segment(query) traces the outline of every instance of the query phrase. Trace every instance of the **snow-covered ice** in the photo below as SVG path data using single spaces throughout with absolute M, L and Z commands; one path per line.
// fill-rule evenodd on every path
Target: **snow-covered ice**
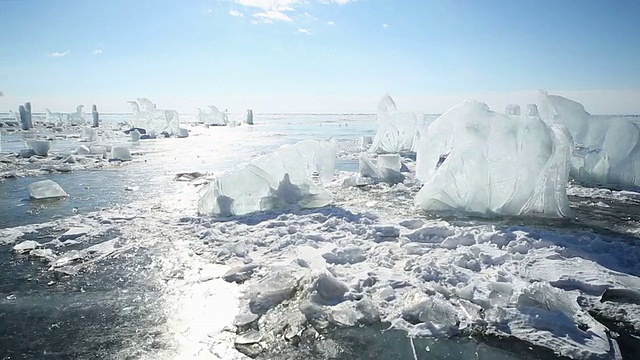
M 566 190 L 568 175 L 568 164 L 571 151 L 570 137 L 560 128 L 552 128 L 535 116 L 510 116 L 492 112 L 485 103 L 466 101 L 449 110 L 432 123 L 425 134 L 419 139 L 416 176 L 425 183 L 416 198 L 416 204 L 425 210 L 460 210 L 485 214 L 490 213 L 509 215 L 540 214 L 551 216 L 566 216 L 570 213 Z

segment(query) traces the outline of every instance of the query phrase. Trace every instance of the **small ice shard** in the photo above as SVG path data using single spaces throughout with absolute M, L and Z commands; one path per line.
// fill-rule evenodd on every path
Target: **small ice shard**
M 96 141 L 97 137 L 97 133 L 95 129 L 86 127 L 87 128 L 83 128 L 81 135 L 81 140 L 79 141 L 88 142 L 92 142 Z
M 74 152 L 77 155 L 87 155 L 91 153 L 90 149 L 89 147 L 85 145 L 80 145 L 82 146 L 77 147 Z
M 187 129 L 183 128 L 179 128 L 177 136 L 179 138 L 185 138 L 189 136 L 189 133 Z
M 365 150 L 369 148 L 373 142 L 373 138 L 370 136 L 362 136 L 360 142 L 360 148 L 363 150 Z
M 60 236 L 59 240 L 63 241 L 77 238 L 85 235 L 91 231 L 91 227 L 87 226 L 82 226 L 80 227 L 73 227 L 71 228 Z
M 29 193 L 32 199 L 40 199 L 61 198 L 69 196 L 63 189 L 60 185 L 55 182 L 51 180 L 45 180 L 41 181 L 35 182 L 28 186 Z
M 103 146 L 91 146 L 90 149 L 90 154 L 98 155 L 102 155 L 102 156 L 106 155 L 107 151 L 105 147 Z
M 247 290 L 247 296 L 249 299 L 249 306 L 252 312 L 258 314 L 264 314 L 270 309 L 291 298 L 295 293 L 298 286 L 298 279 L 290 272 L 286 272 L 282 270 L 277 270 L 264 277 L 257 283 Z
M 223 275 L 223 279 L 228 282 L 232 282 L 241 283 L 251 278 L 252 274 L 261 266 L 257 264 L 250 264 L 244 266 L 233 268 L 229 270 Z
M 45 140 L 36 140 L 32 142 L 33 149 L 36 155 L 41 156 L 47 156 L 51 148 L 51 141 Z
M 62 160 L 63 163 L 70 164 L 75 164 L 77 161 L 74 155 L 70 155 L 68 156 Z
M 247 112 L 245 123 L 249 125 L 254 125 L 253 117 L 253 113 L 251 109 L 248 109 Z
M 140 139 L 141 133 L 136 129 L 133 130 L 129 132 L 131 139 L 132 142 L 138 142 Z
M 360 155 L 359 160 L 359 173 L 362 177 L 377 178 L 378 174 L 377 168 L 376 167 L 371 161 L 367 155 L 363 153 L 363 154 Z
M 249 330 L 249 331 L 243 334 L 236 337 L 235 342 L 237 344 L 245 345 L 254 344 L 260 342 L 263 338 L 259 331 L 255 330 Z
M 313 297 L 315 302 L 321 304 L 336 304 L 342 301 L 344 294 L 348 291 L 348 287 L 343 283 L 332 275 L 326 272 L 320 274 L 314 283 L 313 286 L 317 296 Z
M 54 253 L 53 250 L 49 249 L 34 249 L 29 252 L 29 256 L 39 258 L 41 258 L 49 262 L 55 261 L 56 257 Z
M 35 152 L 33 149 L 21 149 L 19 152 L 19 157 L 24 158 L 29 158 L 37 154 Z
M 31 240 L 27 240 L 15 245 L 13 248 L 14 252 L 15 252 L 19 254 L 27 253 L 35 249 L 42 247 L 42 245 L 36 241 Z
M 113 147 L 111 157 L 112 160 L 126 161 L 130 161 L 133 159 L 131 154 L 129 150 L 128 149 L 124 147 L 116 146 L 117 147 Z
M 527 115 L 536 117 L 539 116 L 538 108 L 536 104 L 527 104 Z

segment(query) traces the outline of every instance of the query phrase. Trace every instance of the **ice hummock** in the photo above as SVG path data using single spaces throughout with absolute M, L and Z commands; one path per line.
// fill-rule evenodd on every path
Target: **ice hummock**
M 228 116 L 227 112 L 221 112 L 216 106 L 212 105 L 208 105 L 210 112 L 206 112 L 204 109 L 198 108 L 197 118 L 200 123 L 207 124 L 211 126 L 224 126 L 229 124 Z
M 418 131 L 424 120 L 424 116 L 420 114 L 399 112 L 395 103 L 388 93 L 379 100 L 377 112 L 378 129 L 372 144 L 369 150 L 373 152 L 382 153 L 398 153 L 404 151 L 414 151 L 417 141 Z
M 246 214 L 253 212 L 277 208 L 282 208 L 296 205 L 305 208 L 313 208 L 325 206 L 332 201 L 332 194 L 314 182 L 316 176 L 321 184 L 325 184 L 332 179 L 335 167 L 336 149 L 334 142 L 310 140 L 305 140 L 292 145 L 286 145 L 280 148 L 273 154 L 260 157 L 241 169 L 218 178 L 200 193 L 199 208 L 199 213 L 225 216 Z
M 553 124 L 560 124 L 566 127 L 573 138 L 575 147 L 571 161 L 571 176 L 581 181 L 594 183 L 629 186 L 640 186 L 640 126 L 632 121 L 622 118 L 602 119 L 591 116 L 585 109 L 582 104 L 557 95 L 550 95 L 544 91 L 539 93 L 540 115 L 543 120 Z
M 180 124 L 179 115 L 176 110 L 168 110 L 158 109 L 155 104 L 146 98 L 138 98 L 137 101 L 128 101 L 132 108 L 133 114 L 133 118 L 130 122 L 131 128 L 138 128 L 145 129 L 147 134 L 151 137 L 158 136 L 162 134 L 169 136 L 176 136 L 180 135 Z
M 481 213 L 493 213 L 506 215 L 541 214 L 552 216 L 562 216 L 570 214 L 566 190 L 571 144 L 570 137 L 562 128 L 549 126 L 536 116 L 509 116 L 491 111 L 486 104 L 472 101 L 466 101 L 449 110 L 431 124 L 418 145 L 416 177 L 425 183 L 416 198 L 416 204 L 426 210 L 459 210 Z

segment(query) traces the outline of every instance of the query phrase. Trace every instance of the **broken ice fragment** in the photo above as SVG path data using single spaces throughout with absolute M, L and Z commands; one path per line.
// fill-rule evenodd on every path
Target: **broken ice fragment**
M 15 245 L 13 249 L 16 253 L 21 254 L 29 252 L 37 248 L 39 248 L 43 246 L 39 243 L 35 241 L 31 240 L 27 240 Z
M 42 181 L 34 182 L 28 186 L 29 193 L 32 199 L 38 199 L 59 198 L 68 197 L 69 195 L 64 191 L 60 185 L 55 182 L 51 180 L 44 180 Z
M 113 147 L 111 157 L 112 160 L 126 161 L 130 161 L 133 159 L 131 154 L 129 150 L 127 148 L 116 146 L 118 147 Z
M 51 141 L 45 140 L 34 140 L 32 144 L 35 154 L 39 156 L 47 156 L 51 148 Z
M 87 226 L 84 226 L 80 227 L 73 227 L 60 236 L 59 240 L 62 240 L 60 241 L 75 239 L 82 236 L 86 235 L 91 229 L 92 228 Z

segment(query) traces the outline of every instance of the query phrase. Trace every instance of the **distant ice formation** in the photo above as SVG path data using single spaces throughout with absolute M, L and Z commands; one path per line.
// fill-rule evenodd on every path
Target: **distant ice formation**
M 83 109 L 85 105 L 78 105 L 75 112 L 67 114 L 66 119 L 67 117 L 67 123 L 70 125 L 74 125 L 79 126 L 87 124 L 86 115 Z
M 317 184 L 313 179 L 317 177 L 322 185 L 331 180 L 334 173 L 336 153 L 335 143 L 330 142 L 311 140 L 305 140 L 293 145 L 286 145 L 278 149 L 274 154 L 262 156 L 243 168 L 217 179 L 200 193 L 199 210 L 200 214 L 207 214 L 225 216 L 246 214 L 253 212 L 292 206 L 299 206 L 303 208 L 313 208 L 325 206 L 332 201 L 332 194 Z
M 248 109 L 246 118 L 245 123 L 249 125 L 254 125 L 253 118 L 253 113 L 251 109 Z
M 60 185 L 55 182 L 51 180 L 44 180 L 42 181 L 38 181 L 31 184 L 28 187 L 29 192 L 32 199 L 42 199 L 61 198 L 69 196 L 63 189 Z
M 198 122 L 212 126 L 224 126 L 229 124 L 228 113 L 219 111 L 218 108 L 212 105 L 208 105 L 210 112 L 208 113 L 204 110 L 198 107 L 198 114 L 197 116 Z
M 571 140 L 566 130 L 558 126 L 551 127 L 535 116 L 510 116 L 491 112 L 485 103 L 466 101 L 449 110 L 432 123 L 418 145 L 416 176 L 425 183 L 416 198 L 416 204 L 426 210 L 446 210 L 455 209 L 479 213 L 491 213 L 507 215 L 542 214 L 549 216 L 562 216 L 570 214 L 566 190 L 571 150 Z
M 151 137 L 155 137 L 164 133 L 171 137 L 173 135 L 178 136 L 180 133 L 179 113 L 175 110 L 167 110 L 157 109 L 156 105 L 146 98 L 138 98 L 137 101 L 128 101 L 132 108 L 133 112 L 133 118 L 130 123 L 132 128 L 140 128 L 145 129 L 147 134 Z
M 549 95 L 545 92 L 539 92 L 540 117 L 549 123 L 562 125 L 566 127 L 573 138 L 575 147 L 571 161 L 571 176 L 581 181 L 604 184 L 630 186 L 640 186 L 640 127 L 632 121 L 622 118 L 597 118 L 590 115 L 580 103 L 555 95 Z
M 407 113 L 399 112 L 395 103 L 390 96 L 387 94 L 379 100 L 377 112 L 378 129 L 369 151 L 380 153 L 398 153 L 402 151 L 414 151 L 419 129 L 424 121 L 424 116 L 416 113 Z
M 51 112 L 50 108 L 45 108 L 45 110 L 46 116 L 45 121 L 47 124 L 51 124 L 56 126 L 60 126 L 63 124 L 65 116 L 63 113 L 57 112 Z

